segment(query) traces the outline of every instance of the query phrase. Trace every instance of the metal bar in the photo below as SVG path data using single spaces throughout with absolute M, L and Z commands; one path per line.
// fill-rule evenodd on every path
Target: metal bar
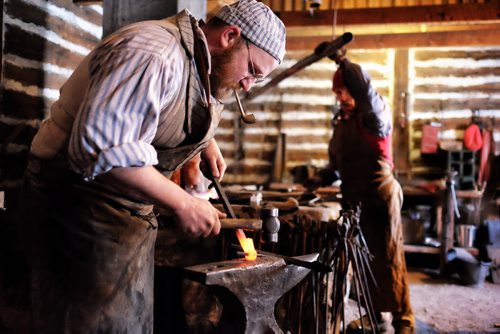
M 365 299 L 365 308 L 367 312 L 370 323 L 375 334 L 375 316 L 373 308 L 373 305 L 369 291 L 368 281 L 366 276 L 365 269 L 363 265 L 363 261 L 358 258 L 361 256 L 359 248 L 353 250 L 359 254 L 352 254 L 357 268 L 354 273 L 358 275 L 358 279 L 360 279 L 362 291 Z
M 223 190 L 221 185 L 219 181 L 212 175 L 210 171 L 208 173 L 211 180 L 219 197 L 222 201 L 222 204 L 229 218 L 237 218 L 224 191 Z
M 316 272 L 322 272 L 326 273 L 328 272 L 332 272 L 332 268 L 316 260 L 311 262 L 306 261 L 284 255 L 257 250 L 257 254 L 263 256 L 272 256 L 282 258 L 286 264 L 290 264 L 310 269 Z M 242 250 L 240 245 L 231 244 L 232 247 L 238 250 Z
M 334 56 L 343 47 L 347 44 L 352 41 L 353 37 L 352 33 L 347 32 L 342 35 L 333 41 L 320 43 L 316 48 L 312 54 L 299 61 L 287 69 L 283 71 L 274 77 L 268 82 L 265 85 L 255 88 L 247 94 L 244 98 L 250 100 L 278 84 L 278 83 L 313 63 L 327 56 Z

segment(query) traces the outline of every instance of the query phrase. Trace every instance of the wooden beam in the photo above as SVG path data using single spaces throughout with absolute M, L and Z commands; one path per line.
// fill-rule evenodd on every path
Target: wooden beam
M 459 31 L 416 33 L 404 34 L 388 34 L 366 35 L 355 35 L 353 41 L 347 45 L 348 49 L 398 48 L 419 47 L 465 46 L 487 46 L 500 45 L 499 30 L 476 30 L 467 32 Z M 286 50 L 313 50 L 322 42 L 332 40 L 324 36 L 308 36 L 307 38 L 291 36 L 287 38 Z
M 337 10 L 337 25 L 381 24 L 414 23 L 430 23 L 435 22 L 439 23 L 452 22 L 475 21 L 500 21 L 500 1 L 496 0 L 488 3 L 476 3 L 449 5 L 416 6 L 400 7 L 375 8 L 353 9 L 343 9 Z M 322 10 L 316 12 L 314 16 L 311 16 L 308 11 L 291 12 L 289 11 L 281 11 L 277 13 L 287 27 L 316 26 L 331 26 L 334 18 L 335 10 Z
M 347 32 L 351 32 L 354 36 L 361 35 L 398 34 L 425 33 L 453 31 L 459 31 L 468 32 L 474 30 L 495 30 L 500 31 L 500 22 L 496 23 L 476 22 L 465 23 L 455 23 L 443 24 L 433 23 L 411 24 L 402 24 L 378 25 L 374 24 L 366 25 L 347 25 L 337 27 L 336 31 L 337 35 Z M 310 36 L 331 38 L 333 31 L 332 27 L 318 27 L 287 27 L 287 37 L 302 37 L 306 38 Z
M 73 3 L 77 5 L 102 5 L 103 0 L 73 0 Z

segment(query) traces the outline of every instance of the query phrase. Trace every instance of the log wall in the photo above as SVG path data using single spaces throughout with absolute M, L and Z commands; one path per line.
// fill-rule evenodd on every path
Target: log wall
M 374 85 L 392 108 L 394 116 L 395 134 L 394 151 L 397 170 L 403 173 L 430 174 L 442 173 L 442 165 L 421 156 L 420 147 L 422 125 L 430 121 L 436 121 L 442 124 L 440 139 L 462 142 L 464 130 L 470 122 L 474 112 L 484 124 L 490 127 L 496 122 L 495 141 L 500 143 L 500 97 L 498 93 L 500 86 L 500 46 L 484 47 L 381 49 L 353 49 L 348 51 L 349 59 L 360 64 L 370 73 Z M 251 183 L 264 184 L 270 181 L 274 167 L 278 135 L 283 132 L 286 137 L 285 181 L 290 180 L 294 166 L 309 164 L 322 168 L 327 162 L 327 145 L 332 132 L 330 124 L 335 101 L 331 91 L 331 78 L 336 66 L 330 59 L 323 59 L 281 82 L 278 86 L 249 101 L 244 102 L 245 109 L 255 114 L 258 122 L 253 125 L 237 124 L 238 116 L 233 105 L 227 107 L 217 138 L 229 165 L 225 181 L 229 183 Z M 289 51 L 282 65 L 277 69 L 275 74 L 289 67 L 313 51 Z
M 232 130 L 234 122 L 240 118 L 236 112 L 226 112 L 223 116 L 223 121 L 216 137 L 230 167 L 225 178 L 226 183 L 257 183 L 264 184 L 270 181 L 274 165 L 277 151 L 277 138 L 282 132 L 285 136 L 285 167 L 284 180 L 290 180 L 292 169 L 297 166 L 307 164 L 320 167 L 328 162 L 327 147 L 332 133 L 331 122 L 335 105 L 335 99 L 331 91 L 331 78 L 337 66 L 334 62 L 326 58 L 312 64 L 293 76 L 284 80 L 276 87 L 253 99 L 243 103 L 247 112 L 255 113 L 257 124 L 241 126 L 243 155 Z M 380 50 L 349 50 L 349 56 L 352 61 L 362 63 L 369 72 L 375 85 L 384 96 L 391 101 L 393 92 L 391 86 L 394 73 L 393 66 L 394 50 L 384 49 Z M 313 51 L 290 51 L 274 75 L 291 66 L 297 61 L 309 55 Z M 230 105 L 227 110 L 234 110 L 234 106 Z
M 69 0 L 6 0 L 3 5 L 2 20 L 3 38 L 1 88 L 0 137 L 0 189 L 10 189 L 19 186 L 26 163 L 27 154 L 31 140 L 37 130 L 42 119 L 48 115 L 50 105 L 59 97 L 59 89 L 79 63 L 100 39 L 102 35 L 102 6 L 98 5 L 80 7 Z
M 410 62 L 410 77 L 411 109 L 408 116 L 411 123 L 409 148 L 410 152 L 410 162 L 414 172 L 425 172 L 429 167 L 424 157 L 420 154 L 420 143 L 422 136 L 422 126 L 431 121 L 438 122 L 441 126 L 439 137 L 441 140 L 462 142 L 465 128 L 472 122 L 473 117 L 487 128 L 494 129 L 495 143 L 495 152 L 499 154 L 500 142 L 500 94 L 500 46 L 472 48 L 463 47 L 451 48 L 433 48 L 411 49 L 409 54 Z
M 102 6 L 78 6 L 66 0 L 9 0 L 4 2 L 3 23 L 4 44 L 2 55 L 2 67 L 0 127 L 1 162 L 0 189 L 12 188 L 20 184 L 29 144 L 41 121 L 47 114 L 51 103 L 58 97 L 58 90 L 77 64 L 99 40 L 102 33 Z M 469 122 L 474 109 L 489 122 L 500 117 L 498 89 L 500 85 L 500 45 L 491 47 L 350 49 L 348 54 L 351 60 L 362 64 L 372 76 L 373 82 L 394 110 L 398 139 L 395 143 L 397 167 L 405 171 L 424 172 L 428 168 L 419 151 L 422 124 L 430 120 L 440 120 L 443 125 L 442 138 L 461 140 L 465 127 Z M 277 87 L 250 101 L 243 101 L 246 110 L 255 114 L 258 122 L 253 125 L 240 124 L 234 104 L 230 104 L 224 114 L 216 137 L 227 160 L 229 167 L 225 183 L 268 183 L 276 168 L 277 140 L 282 133 L 285 137 L 285 180 L 290 179 L 290 172 L 296 165 L 311 164 L 320 167 L 327 163 L 327 144 L 332 132 L 330 122 L 335 101 L 330 89 L 332 75 L 336 66 L 332 61 L 325 59 L 311 65 L 293 76 L 281 82 Z M 313 50 L 294 50 L 288 52 L 284 63 L 277 69 L 278 73 L 310 54 Z M 403 110 L 402 95 L 408 99 L 406 128 L 400 127 L 400 115 Z

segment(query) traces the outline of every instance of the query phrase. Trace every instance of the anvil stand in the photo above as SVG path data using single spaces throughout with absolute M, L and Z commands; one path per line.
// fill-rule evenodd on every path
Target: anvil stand
M 199 265 L 184 268 L 184 273 L 186 278 L 205 284 L 211 288 L 223 306 L 222 314 L 216 329 L 217 333 L 245 334 L 264 333 L 284 333 L 278 325 L 274 315 L 275 304 L 284 294 L 304 279 L 310 271 L 308 268 L 286 264 L 283 258 L 270 255 L 260 256 L 254 261 L 248 261 L 243 258 Z M 318 253 L 295 257 L 298 259 L 309 262 L 317 260 Z

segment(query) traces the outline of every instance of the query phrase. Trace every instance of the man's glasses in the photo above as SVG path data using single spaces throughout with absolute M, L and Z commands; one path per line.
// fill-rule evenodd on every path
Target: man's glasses
M 246 41 L 245 39 L 248 52 L 248 60 L 249 58 L 248 65 L 248 72 L 252 78 L 253 78 L 255 83 L 261 83 L 263 82 L 265 78 L 263 74 L 259 74 L 255 72 L 255 69 L 250 52 L 249 43 L 247 39 Z

